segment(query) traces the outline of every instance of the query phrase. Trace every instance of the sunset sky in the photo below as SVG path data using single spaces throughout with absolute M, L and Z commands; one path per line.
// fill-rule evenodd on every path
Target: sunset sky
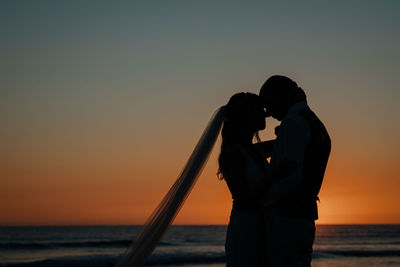
M 284 1 L 127 1 L 118 3 L 101 1 L 0 1 L 0 225 L 140 224 L 144 222 L 176 179 L 212 114 L 235 93 L 243 91 L 258 93 L 261 86 L 270 75 L 278 74 L 290 76 L 306 91 L 309 105 L 324 122 L 332 138 L 332 151 L 320 197 L 320 224 L 400 223 L 400 49 L 400 1 Z M 227 224 L 232 200 L 225 183 L 216 178 L 219 139 L 207 165 L 174 224 Z M 267 129 L 261 135 L 264 140 L 272 138 L 276 121 L 267 119 Z

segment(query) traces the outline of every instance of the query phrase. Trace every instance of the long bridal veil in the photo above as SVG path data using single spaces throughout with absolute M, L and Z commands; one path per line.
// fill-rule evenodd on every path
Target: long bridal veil
M 216 111 L 207 126 L 182 171 L 168 192 L 146 222 L 143 228 L 137 237 L 132 243 L 125 253 L 114 267 L 126 267 L 130 266 L 138 267 L 143 266 L 161 238 L 177 214 L 202 170 L 208 158 L 218 136 L 224 119 L 224 113 L 225 107 L 223 106 Z

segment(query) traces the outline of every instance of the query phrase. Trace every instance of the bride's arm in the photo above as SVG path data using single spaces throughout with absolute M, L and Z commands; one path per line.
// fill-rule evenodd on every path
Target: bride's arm
M 228 148 L 226 152 L 220 162 L 223 166 L 223 173 L 224 179 L 228 186 L 233 198 L 238 199 L 245 199 L 249 197 L 249 192 L 245 189 L 247 188 L 245 180 L 244 173 L 245 169 L 244 158 L 241 152 L 233 146 Z

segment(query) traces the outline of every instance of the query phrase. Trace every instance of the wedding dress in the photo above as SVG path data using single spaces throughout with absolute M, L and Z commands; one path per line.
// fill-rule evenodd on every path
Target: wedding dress
M 255 267 L 264 266 L 265 258 L 265 223 L 264 214 L 260 207 L 256 206 L 256 199 L 253 206 L 238 209 L 233 206 L 227 231 L 225 247 L 227 262 L 227 267 L 251 266 Z M 266 183 L 266 171 L 269 163 L 265 160 L 265 164 L 264 168 L 258 165 L 247 150 L 243 147 L 239 145 L 234 145 L 242 154 L 245 162 L 244 175 L 247 194 L 256 198 L 257 194 Z

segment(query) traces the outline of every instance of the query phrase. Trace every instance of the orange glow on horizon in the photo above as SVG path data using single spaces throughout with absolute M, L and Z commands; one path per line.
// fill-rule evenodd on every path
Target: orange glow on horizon
M 1 225 L 128 225 L 143 224 L 175 180 L 178 163 L 167 168 L 154 169 L 148 168 L 93 168 L 64 171 L 62 175 L 37 169 L 14 171 L 10 170 L 6 176 L 30 177 L 23 183 L 15 184 L 12 179 L 2 181 L 0 192 L 3 200 L 0 204 L 1 213 L 0 218 Z M 333 155 L 329 163 L 320 197 L 319 212 L 320 218 L 316 223 L 325 224 L 357 224 L 400 223 L 400 215 L 396 206 L 389 203 L 399 203 L 399 197 L 396 190 L 399 184 L 394 169 L 386 168 L 384 173 L 365 171 L 353 171 L 345 166 L 346 158 L 339 160 Z M 173 224 L 228 224 L 231 205 L 230 194 L 224 181 L 219 181 L 215 174 L 217 168 L 216 161 L 216 152 L 212 157 L 185 204 Z M 377 185 L 378 175 L 392 176 L 394 178 Z M 147 179 L 132 179 L 132 177 L 147 177 Z

